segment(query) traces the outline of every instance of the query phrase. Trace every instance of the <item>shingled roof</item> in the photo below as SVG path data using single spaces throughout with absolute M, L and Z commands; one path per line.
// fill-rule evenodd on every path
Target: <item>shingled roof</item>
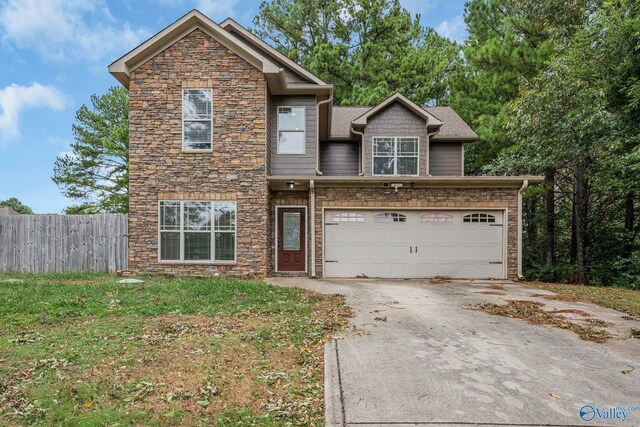
M 431 139 L 435 140 L 454 140 L 473 141 L 478 139 L 478 136 L 462 119 L 451 107 L 437 106 L 439 107 L 422 107 L 428 112 L 443 122 L 438 134 Z M 351 122 L 357 118 L 363 115 L 374 107 L 372 106 L 333 106 L 331 118 L 331 131 L 330 138 L 334 139 L 343 138 L 350 138 Z

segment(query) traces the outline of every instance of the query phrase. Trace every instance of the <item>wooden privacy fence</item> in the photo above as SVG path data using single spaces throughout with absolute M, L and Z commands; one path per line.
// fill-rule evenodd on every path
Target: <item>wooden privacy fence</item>
M 18 215 L 0 216 L 0 271 L 5 272 L 42 273 L 67 272 L 114 272 L 128 268 L 128 218 L 126 214 L 97 214 L 95 215 Z

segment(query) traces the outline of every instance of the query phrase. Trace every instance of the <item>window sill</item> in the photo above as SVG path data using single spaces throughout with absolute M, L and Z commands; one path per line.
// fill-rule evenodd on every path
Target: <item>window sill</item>
M 165 265 L 200 265 L 236 265 L 238 261 L 183 261 L 163 260 L 159 260 L 158 263 Z
M 185 153 L 211 153 L 214 151 L 211 149 L 182 149 L 182 152 Z

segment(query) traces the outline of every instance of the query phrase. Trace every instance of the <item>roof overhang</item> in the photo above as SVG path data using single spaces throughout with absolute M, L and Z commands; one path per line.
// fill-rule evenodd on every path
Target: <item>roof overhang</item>
M 368 118 L 373 116 L 395 102 L 398 102 L 413 112 L 427 121 L 428 126 L 432 126 L 437 127 L 442 125 L 442 121 L 422 108 L 418 105 L 400 93 L 396 93 L 385 100 L 351 122 L 355 126 L 366 126 Z
M 316 76 L 278 51 L 246 29 L 231 18 L 228 18 L 220 24 L 220 27 L 228 31 L 231 30 L 238 33 L 257 46 L 273 56 L 277 60 L 311 82 L 315 83 L 316 85 L 327 86 L 327 84 Z
M 293 182 L 295 190 L 305 190 L 309 188 L 310 181 L 314 182 L 315 187 L 372 187 L 389 188 L 388 183 L 399 183 L 403 184 L 400 190 L 415 188 L 511 188 L 516 189 L 521 188 L 526 180 L 530 186 L 544 182 L 544 176 L 461 176 L 399 177 L 390 176 L 386 177 L 374 176 L 268 176 L 267 179 L 270 187 L 274 190 L 284 190 L 288 189 L 288 183 Z
M 210 36 L 260 70 L 267 76 L 283 74 L 283 70 L 255 50 L 232 35 L 199 11 L 194 9 L 108 66 L 108 71 L 128 89 L 131 72 L 194 30 L 199 29 Z

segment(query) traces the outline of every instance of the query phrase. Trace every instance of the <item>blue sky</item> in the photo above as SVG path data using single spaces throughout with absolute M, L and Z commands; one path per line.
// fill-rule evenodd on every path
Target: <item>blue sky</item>
M 248 27 L 259 8 L 260 0 L 130 0 L 112 1 L 90 0 L 0 0 L 0 201 L 15 196 L 38 213 L 58 213 L 74 202 L 61 195 L 59 189 L 51 180 L 54 162 L 58 155 L 69 151 L 73 136 L 71 129 L 75 112 L 82 104 L 88 104 L 90 94 L 104 94 L 109 86 L 119 84 L 107 71 L 107 65 L 193 8 L 197 8 L 218 22 L 229 16 Z M 420 13 L 424 24 L 435 28 L 443 35 L 460 41 L 466 36 L 462 16 L 465 0 L 401 0 L 402 5 L 414 13 Z

